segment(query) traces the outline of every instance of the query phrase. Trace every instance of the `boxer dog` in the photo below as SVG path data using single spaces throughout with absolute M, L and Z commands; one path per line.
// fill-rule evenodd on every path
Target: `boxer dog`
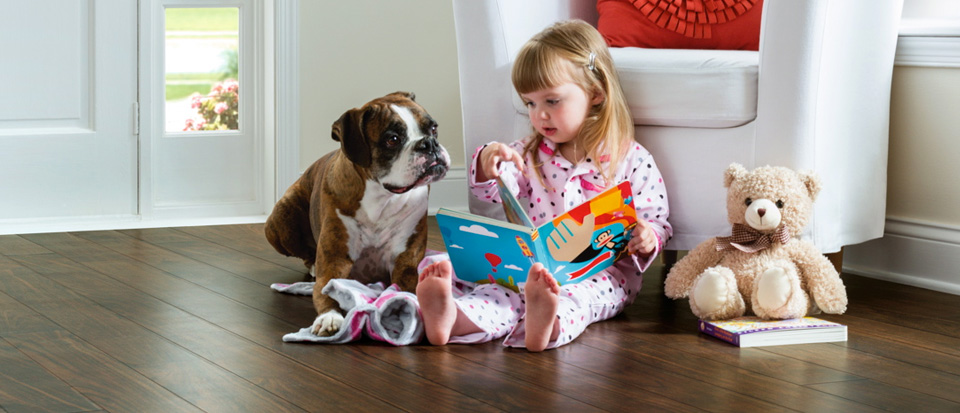
M 396 92 L 347 111 L 332 125 L 332 138 L 340 143 L 340 149 L 327 154 L 312 164 L 278 201 L 265 225 L 265 236 L 279 253 L 301 259 L 316 279 L 313 291 L 313 302 L 318 315 L 310 329 L 314 334 L 329 336 L 339 331 L 344 319 L 337 303 L 321 292 L 329 280 L 349 277 L 365 284 L 380 281 L 387 285 L 394 283 L 405 291 L 414 291 L 418 280 L 417 266 L 425 254 L 427 235 L 428 184 L 443 178 L 448 170 L 449 155 L 437 140 L 437 124 L 415 100 L 412 93 Z

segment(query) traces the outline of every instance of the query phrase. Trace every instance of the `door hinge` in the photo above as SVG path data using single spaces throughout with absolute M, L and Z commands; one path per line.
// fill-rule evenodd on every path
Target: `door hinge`
M 133 135 L 139 135 L 140 125 L 140 110 L 138 102 L 133 102 Z

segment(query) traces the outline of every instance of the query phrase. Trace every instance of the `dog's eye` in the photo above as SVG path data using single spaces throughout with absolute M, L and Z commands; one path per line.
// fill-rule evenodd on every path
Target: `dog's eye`
M 777 200 L 776 203 L 777 208 L 782 209 L 784 206 L 784 202 L 781 200 Z
M 432 125 L 430 129 L 430 135 L 433 136 L 437 136 L 437 125 Z
M 388 148 L 393 148 L 397 147 L 400 143 L 400 137 L 392 134 L 386 137 L 385 144 Z
M 750 198 L 746 198 L 745 202 L 745 206 L 746 205 L 748 206 L 752 204 L 753 200 Z

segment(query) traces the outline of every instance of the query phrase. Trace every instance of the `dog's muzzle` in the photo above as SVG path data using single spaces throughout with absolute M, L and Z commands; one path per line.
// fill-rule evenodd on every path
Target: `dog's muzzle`
M 417 153 L 423 153 L 425 157 L 428 161 L 424 170 L 424 175 L 432 176 L 434 181 L 442 179 L 445 175 L 449 167 L 449 162 L 448 155 L 444 148 L 441 146 L 436 138 L 429 138 L 421 141 L 417 144 L 415 149 Z
M 418 159 L 417 163 L 421 165 L 420 172 L 415 182 L 408 186 L 403 187 L 385 186 L 386 189 L 393 193 L 400 194 L 407 192 L 416 187 L 426 185 L 432 182 L 438 181 L 444 178 L 449 168 L 449 157 L 445 149 L 441 146 L 436 138 L 426 138 L 417 143 L 414 149 L 415 154 Z

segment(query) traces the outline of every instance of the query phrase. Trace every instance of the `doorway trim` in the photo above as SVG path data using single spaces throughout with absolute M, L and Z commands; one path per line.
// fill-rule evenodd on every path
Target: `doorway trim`
M 276 89 L 275 90 L 276 151 L 275 162 L 275 194 L 274 203 L 282 197 L 284 191 L 297 180 L 300 174 L 299 165 L 300 131 L 300 68 L 299 49 L 300 45 L 299 24 L 299 0 L 275 0 L 274 24 L 276 36 L 274 44 Z

